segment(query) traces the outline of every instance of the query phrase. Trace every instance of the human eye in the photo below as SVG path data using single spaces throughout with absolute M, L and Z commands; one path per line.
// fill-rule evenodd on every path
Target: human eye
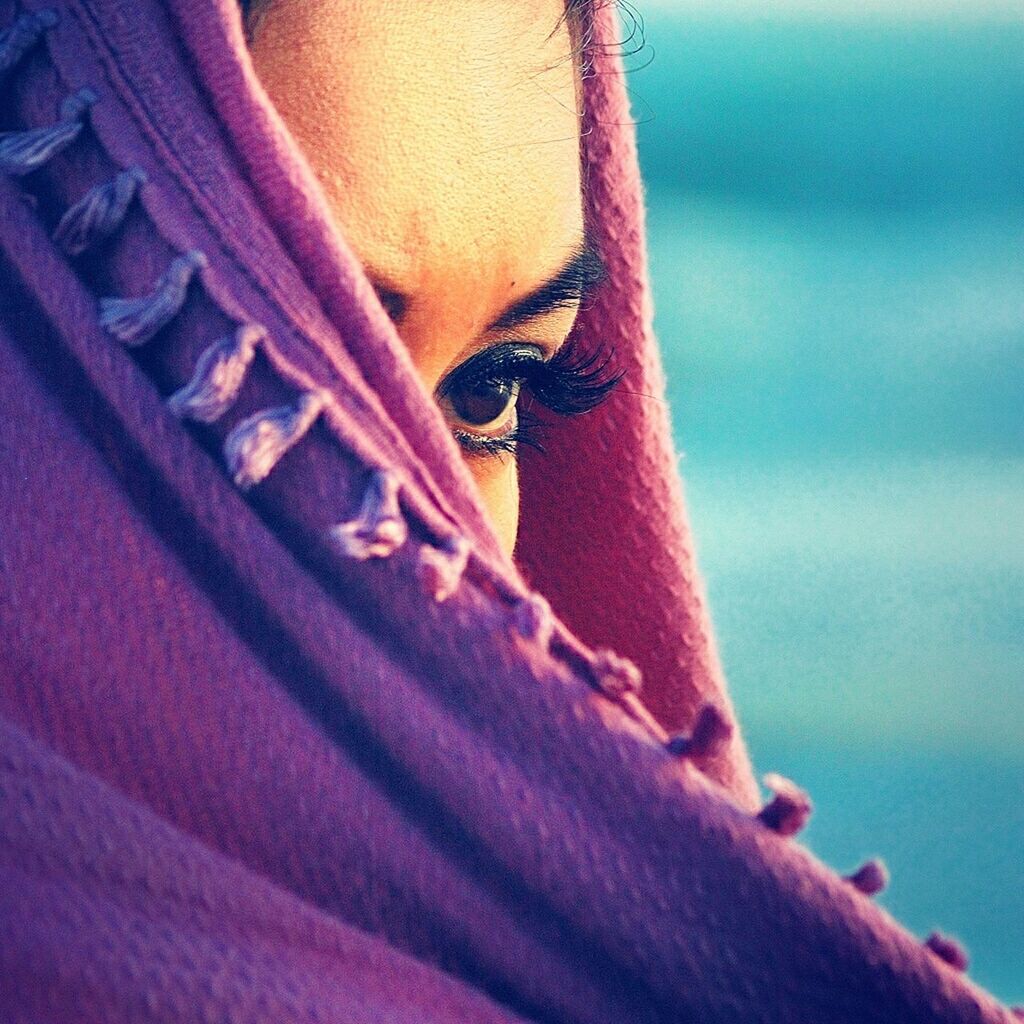
M 519 443 L 532 443 L 529 419 L 517 406 L 524 385 L 544 364 L 544 352 L 539 346 L 517 343 L 502 343 L 481 351 L 451 371 L 438 386 L 436 397 L 454 436 L 468 455 L 496 455 L 515 452 Z
M 519 342 L 507 342 L 492 346 L 476 354 L 450 372 L 438 386 L 436 397 L 455 438 L 466 453 L 475 456 L 514 454 L 522 443 L 542 449 L 538 436 L 539 424 L 522 405 L 521 398 L 526 393 L 552 411 L 564 415 L 578 415 L 593 409 L 605 399 L 622 375 L 609 371 L 610 360 L 599 354 L 582 356 L 569 341 L 548 359 L 540 346 Z

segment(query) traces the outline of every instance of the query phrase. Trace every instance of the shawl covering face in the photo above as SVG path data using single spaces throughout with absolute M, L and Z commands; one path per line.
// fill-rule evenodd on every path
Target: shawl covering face
M 519 567 L 503 559 L 452 437 L 331 218 L 312 173 L 252 75 L 235 0 L 0 0 L 0 854 L 0 1017 L 6 1022 L 270 1021 L 375 1022 L 994 1022 L 1013 1018 L 958 971 L 956 945 L 915 939 L 870 901 L 880 868 L 843 880 L 791 839 L 810 810 L 804 794 L 781 779 L 763 810 L 721 678 L 702 602 L 663 403 L 633 397 L 664 394 L 646 280 L 640 182 L 610 7 L 593 12 L 593 72 L 585 81 L 588 219 L 611 273 L 577 328 L 581 345 L 613 348 L 630 384 L 593 414 L 558 426 L 543 460 L 524 455 Z

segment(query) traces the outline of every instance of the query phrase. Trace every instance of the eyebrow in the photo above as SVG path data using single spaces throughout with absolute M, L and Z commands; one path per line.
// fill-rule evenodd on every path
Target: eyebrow
M 489 325 L 488 332 L 510 329 L 569 305 L 583 302 L 607 276 L 605 264 L 589 239 L 584 238 L 573 250 L 568 260 L 556 274 L 526 296 L 518 300 L 500 314 L 498 318 Z
M 531 292 L 508 307 L 488 326 L 487 333 L 512 329 L 561 308 L 583 303 L 607 276 L 606 266 L 591 239 L 584 237 L 572 250 L 568 260 L 554 275 Z M 396 288 L 389 280 L 365 267 L 368 278 L 384 309 L 396 324 L 400 322 L 411 302 L 411 296 Z

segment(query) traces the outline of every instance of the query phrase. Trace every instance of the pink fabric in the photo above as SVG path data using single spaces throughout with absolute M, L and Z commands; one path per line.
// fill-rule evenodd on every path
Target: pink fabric
M 623 392 L 598 414 L 561 425 L 549 461 L 525 464 L 524 574 L 565 620 L 560 623 L 499 552 L 453 441 L 336 230 L 310 172 L 252 77 L 233 0 L 0 0 L 0 26 L 53 7 L 59 16 L 6 74 L 0 128 L 18 131 L 53 123 L 63 97 L 85 85 L 97 95 L 79 135 L 24 175 L 25 136 L 0 144 L 12 172 L 0 177 L 0 637 L 0 1016 L 6 1021 L 569 1021 L 1004 1021 L 1008 1013 L 785 834 L 807 809 L 783 783 L 773 808 L 759 817 L 742 743 L 666 743 L 665 726 L 690 729 L 704 700 L 731 716 L 705 621 L 664 412 L 657 401 L 661 376 L 650 332 L 639 185 L 610 12 L 599 13 L 596 73 L 586 86 L 592 222 L 613 275 L 580 329 L 586 344 L 612 344 L 630 372 Z M 166 402 L 244 324 L 263 325 L 236 400 L 210 424 L 180 421 Z M 71 260 L 51 240 L 58 221 L 94 187 L 135 166 L 146 180 L 117 229 Z M 252 488 L 237 487 L 222 445 L 250 455 L 254 438 L 287 440 Z M 139 306 L 100 305 L 101 296 L 146 296 L 176 256 L 202 251 L 185 290 L 168 281 Z M 119 342 L 111 312 L 163 326 L 135 348 Z M 637 699 L 626 655 L 643 670 L 646 706 Z M 299 401 L 316 414 L 297 428 Z
M 610 280 L 577 327 L 587 346 L 612 353 L 626 374 L 615 394 L 593 414 L 553 431 L 545 454 L 523 453 L 522 537 L 517 554 L 526 573 L 575 632 L 589 643 L 609 646 L 636 662 L 644 673 L 644 703 L 667 729 L 690 729 L 701 703 L 711 701 L 732 717 L 703 600 L 702 586 L 695 562 L 670 428 L 661 360 L 652 331 L 652 307 L 647 274 L 642 195 L 631 116 L 615 40 L 620 38 L 614 5 L 600 5 L 593 75 L 587 79 L 585 141 L 590 225 L 609 270 Z M 730 743 L 704 767 L 743 803 L 753 807 L 758 795 L 738 729 Z

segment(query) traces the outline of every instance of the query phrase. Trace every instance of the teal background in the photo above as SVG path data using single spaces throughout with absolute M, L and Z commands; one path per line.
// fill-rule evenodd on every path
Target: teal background
M 817 855 L 844 872 L 872 854 L 885 858 L 894 879 L 880 901 L 918 935 L 938 928 L 962 939 L 972 957 L 971 976 L 1007 1001 L 1024 1002 L 1024 172 L 1024 22 L 964 5 L 971 17 L 935 13 L 838 15 L 738 5 L 718 17 L 712 0 L 698 8 L 640 4 L 645 32 L 628 43 L 631 89 L 648 192 L 650 252 L 660 339 L 698 551 L 728 678 L 757 768 L 789 775 L 809 789 L 817 808 L 805 838 Z

